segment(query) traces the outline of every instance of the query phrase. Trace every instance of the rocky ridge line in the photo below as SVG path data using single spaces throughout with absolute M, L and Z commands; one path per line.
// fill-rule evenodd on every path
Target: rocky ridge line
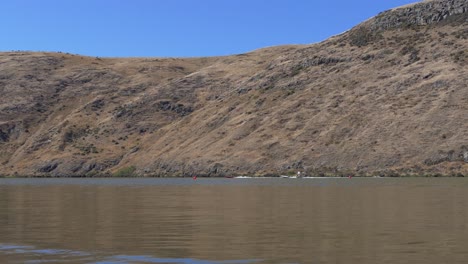
M 391 29 L 395 29 L 405 27 L 431 25 L 445 20 L 451 17 L 462 15 L 460 19 L 461 22 L 468 22 L 468 16 L 466 16 L 468 8 L 468 1 L 464 0 L 434 0 L 432 1 L 425 1 L 412 5 L 382 12 L 373 19 L 370 26 L 371 30 L 381 31 Z

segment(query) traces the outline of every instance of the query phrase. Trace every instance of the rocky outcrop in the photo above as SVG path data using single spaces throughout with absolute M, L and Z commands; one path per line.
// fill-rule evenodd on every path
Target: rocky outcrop
M 370 26 L 370 30 L 377 31 L 400 28 L 405 28 L 413 26 L 431 25 L 448 19 L 457 15 L 460 22 L 468 22 L 468 18 L 467 14 L 468 8 L 468 1 L 464 0 L 433 0 L 431 1 L 424 1 L 420 3 L 387 11 L 380 14 L 373 18 Z
M 3 142 L 7 142 L 11 140 L 17 139 L 20 134 L 21 134 L 23 129 L 23 125 L 14 121 L 0 123 L 0 143 Z
M 372 43 L 376 43 L 383 40 L 382 33 L 389 30 L 398 30 L 415 29 L 426 26 L 437 26 L 450 25 L 455 26 L 468 24 L 468 1 L 464 0 L 427 0 L 419 3 L 405 6 L 383 12 L 356 27 L 349 31 L 349 41 L 350 45 L 359 47 L 366 46 Z M 463 36 L 467 33 L 463 31 L 459 34 Z

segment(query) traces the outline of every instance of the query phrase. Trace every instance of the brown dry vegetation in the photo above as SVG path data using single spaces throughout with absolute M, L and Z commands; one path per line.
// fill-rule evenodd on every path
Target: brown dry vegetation
M 347 174 L 392 176 L 401 175 L 468 175 L 468 26 L 466 1 L 456 1 L 463 9 L 434 20 L 423 20 L 427 4 L 444 1 L 427 1 L 417 5 L 385 12 L 345 33 L 314 45 L 273 47 L 235 56 L 185 59 L 133 58 L 126 59 L 94 58 L 60 53 L 0 52 L 0 173 L 7 175 L 93 176 L 98 175 L 188 176 L 193 174 L 214 176 L 248 174 L 255 175 L 276 175 L 299 169 L 310 175 L 343 175 Z M 418 14 L 417 22 L 391 25 L 393 17 L 405 17 L 406 12 Z

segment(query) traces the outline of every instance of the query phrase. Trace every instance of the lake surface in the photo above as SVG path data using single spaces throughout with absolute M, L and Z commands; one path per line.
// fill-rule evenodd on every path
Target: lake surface
M 102 264 L 149 263 L 217 264 L 310 263 L 468 263 L 468 178 L 421 178 L 285 179 L 139 179 L 0 179 L 0 263 L 98 263 Z

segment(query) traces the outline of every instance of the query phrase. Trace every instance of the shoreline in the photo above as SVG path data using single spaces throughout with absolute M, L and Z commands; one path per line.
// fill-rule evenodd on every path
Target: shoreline
M 328 175 L 324 176 L 308 175 L 301 177 L 282 175 L 278 174 L 278 175 L 246 175 L 218 176 L 198 175 L 190 176 L 164 175 L 130 175 L 122 176 L 108 175 L 106 174 L 89 176 L 85 175 L 64 175 L 60 176 L 54 175 L 0 175 L 0 179 L 16 179 L 39 178 L 47 179 L 58 178 L 76 178 L 99 179 L 107 179 L 114 178 L 112 179 L 133 178 L 149 178 L 172 179 L 239 179 L 310 179 L 334 179 L 344 178 L 342 179 L 351 178 L 461 178 L 468 177 L 467 175 L 461 173 L 453 174 L 448 174 L 431 173 L 427 174 L 402 174 L 382 175 Z

